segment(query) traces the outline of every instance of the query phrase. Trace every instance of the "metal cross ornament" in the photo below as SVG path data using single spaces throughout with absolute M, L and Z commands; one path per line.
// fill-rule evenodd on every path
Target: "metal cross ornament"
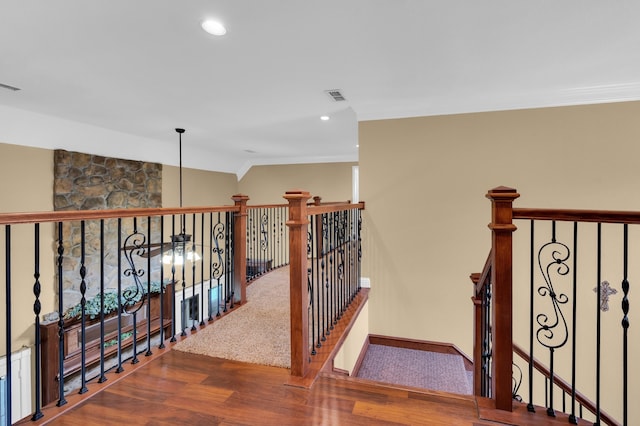
M 603 281 L 600 286 L 600 307 L 601 311 L 605 312 L 609 310 L 609 296 L 612 295 L 617 294 L 618 291 L 610 286 L 610 283 L 607 281 Z M 597 293 L 598 291 L 597 287 L 592 290 Z

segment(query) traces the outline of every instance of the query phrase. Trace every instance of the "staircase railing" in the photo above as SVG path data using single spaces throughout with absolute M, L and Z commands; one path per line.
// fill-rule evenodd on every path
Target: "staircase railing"
M 247 282 L 268 271 L 291 263 L 292 277 L 292 321 L 292 375 L 299 375 L 307 367 L 315 345 L 321 344 L 314 336 L 328 333 L 359 289 L 360 266 L 360 210 L 364 204 L 337 203 L 308 206 L 303 192 L 302 204 L 296 204 L 294 195 L 290 205 L 247 206 L 249 196 L 235 195 L 233 206 L 12 213 L 0 214 L 0 300 L 0 360 L 11 366 L 14 355 L 22 346 L 30 346 L 34 357 L 33 396 L 29 402 L 33 421 L 42 418 L 48 405 L 66 406 L 69 392 L 82 394 L 97 389 L 114 374 L 120 373 L 169 344 L 187 336 L 245 301 Z M 7 387 L 1 394 L 7 425 L 25 415 L 12 410 L 12 401 L 21 396 L 12 390 L 19 377 L 8 367 L 1 383 Z M 309 267 L 321 257 L 322 281 L 309 286 Z M 320 227 L 313 230 L 317 256 L 310 255 L 309 236 L 311 223 Z
M 335 326 L 360 292 L 361 228 L 362 230 L 361 211 L 364 207 L 364 203 L 352 204 L 347 203 L 327 204 L 307 205 L 311 194 L 301 191 L 287 192 L 285 197 L 289 202 L 289 219 L 286 224 L 289 228 L 291 320 L 291 375 L 304 378 L 309 372 L 310 365 L 317 352 L 332 333 Z
M 640 278 L 632 253 L 638 251 L 640 212 L 631 212 L 514 208 L 513 201 L 520 196 L 514 189 L 501 187 L 489 191 L 487 196 L 492 202 L 492 251 L 482 274 L 473 274 L 476 329 L 474 346 L 475 394 L 493 398 L 497 409 L 511 411 L 515 394 L 512 370 L 520 369 L 520 361 L 513 363 L 514 337 L 525 338 L 528 349 L 525 355 L 518 348 L 516 354 L 525 357 L 523 380 L 528 410 L 533 411 L 544 405 L 548 416 L 554 416 L 560 402 L 567 411 L 570 423 L 577 423 L 583 408 L 592 411 L 594 424 L 630 424 L 629 419 L 640 419 L 640 410 L 628 402 L 637 398 L 640 388 L 629 378 L 638 376 L 638 366 L 630 361 L 640 339 L 630 329 L 629 296 L 632 280 Z M 533 371 L 544 372 L 544 385 L 539 387 Z M 514 220 L 524 232 L 516 233 Z M 570 377 L 570 383 L 563 381 L 560 376 Z M 622 299 L 615 306 L 613 297 Z M 514 316 L 514 297 L 518 308 Z M 620 282 L 620 291 L 612 288 Z
M 246 272 L 247 280 L 251 281 L 272 270 L 288 265 L 289 261 L 288 242 L 288 229 L 286 222 L 288 215 L 288 205 L 284 204 L 247 206 L 247 268 Z
M 590 413 L 594 419 L 598 409 L 593 401 L 577 390 L 568 382 L 561 377 L 556 375 L 553 380 L 553 384 L 562 394 L 562 411 L 567 413 L 567 398 L 574 398 L 578 406 L 576 417 L 581 418 L 585 417 L 584 411 Z M 541 362 L 534 357 L 532 366 L 535 371 L 539 373 L 545 384 L 545 399 L 549 399 L 549 388 L 552 376 L 550 370 Z M 531 361 L 529 355 L 526 350 L 514 343 L 514 354 L 518 356 L 528 367 Z M 617 426 L 621 425 L 614 418 L 604 411 L 600 410 L 599 414 L 601 422 L 606 425 Z M 522 399 L 517 390 L 520 383 L 514 376 L 515 385 L 513 394 L 515 399 Z M 549 406 L 547 402 L 544 406 Z

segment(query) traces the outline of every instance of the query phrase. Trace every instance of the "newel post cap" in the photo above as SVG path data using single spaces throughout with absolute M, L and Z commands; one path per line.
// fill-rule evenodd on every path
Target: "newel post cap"
M 499 186 L 489 190 L 486 197 L 490 199 L 517 199 L 520 195 L 515 188 L 508 187 L 504 186 Z
M 292 200 L 301 199 L 307 200 L 311 198 L 311 194 L 307 191 L 297 189 L 293 189 L 295 190 L 286 191 L 285 195 L 282 197 L 288 200 Z
M 242 201 L 246 202 L 250 199 L 249 198 L 247 195 L 241 194 L 236 194 L 232 196 L 231 199 L 237 203 Z

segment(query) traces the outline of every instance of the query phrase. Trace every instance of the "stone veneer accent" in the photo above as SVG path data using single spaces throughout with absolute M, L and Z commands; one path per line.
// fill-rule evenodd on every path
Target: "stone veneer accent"
M 139 208 L 151 208 L 162 207 L 162 164 L 112 158 L 62 150 L 54 150 L 54 211 Z M 80 291 L 81 229 L 80 222 L 65 222 L 63 226 L 63 236 L 64 258 L 63 264 L 64 310 L 78 303 L 81 297 Z M 100 221 L 85 221 L 85 256 L 87 299 L 98 294 L 100 289 Z M 118 256 L 122 257 L 122 271 L 129 267 L 117 244 L 117 219 L 105 220 L 104 259 L 104 279 L 106 288 L 117 288 Z M 122 242 L 133 232 L 133 219 L 122 219 Z M 138 231 L 147 234 L 147 218 L 138 218 L 137 223 Z M 159 280 L 159 262 L 153 262 L 151 274 L 152 280 Z M 123 277 L 122 284 L 123 288 L 134 284 L 132 277 Z M 152 220 L 152 229 L 156 229 L 156 236 L 152 235 L 152 241 L 159 240 L 157 228 Z M 143 264 L 135 266 L 146 270 L 147 265 L 145 258 Z M 141 280 L 146 283 L 146 276 Z

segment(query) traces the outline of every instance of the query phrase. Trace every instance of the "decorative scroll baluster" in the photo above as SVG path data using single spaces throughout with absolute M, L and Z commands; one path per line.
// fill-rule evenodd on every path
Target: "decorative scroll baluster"
M 513 370 L 512 379 L 513 384 L 512 391 L 512 398 L 518 402 L 522 402 L 522 397 L 518 394 L 520 386 L 521 386 L 523 378 L 523 374 L 521 368 L 517 364 L 513 363 L 512 366 Z
M 33 310 L 35 315 L 35 410 L 31 419 L 34 421 L 44 417 L 41 408 L 41 349 L 40 320 L 41 304 L 40 300 L 41 288 L 41 284 L 39 280 L 40 276 L 40 224 L 36 223 L 34 227 L 34 280 L 33 292 L 35 297 Z
M 63 226 L 62 222 L 58 222 L 58 234 L 57 251 L 58 255 L 57 259 L 58 273 L 58 336 L 59 340 L 58 344 L 59 358 L 58 374 L 59 382 L 59 399 L 56 405 L 60 407 L 67 403 L 64 393 L 64 318 L 63 293 L 64 289 L 63 282 L 63 261 L 64 257 L 63 234 Z
M 623 424 L 628 425 L 628 329 L 630 324 L 628 316 L 629 310 L 629 302 L 628 295 L 630 287 L 630 284 L 628 280 L 628 225 L 624 224 L 624 243 L 623 266 L 623 272 L 622 291 L 623 289 L 622 307 L 623 317 L 621 323 L 623 330 L 623 398 L 622 402 L 623 406 Z
M 568 296 L 563 293 L 558 294 L 553 284 L 552 271 L 559 276 L 567 275 L 570 269 L 566 263 L 570 255 L 570 249 L 564 244 L 556 241 L 556 231 L 555 222 L 552 222 L 552 237 L 551 242 L 544 244 L 538 252 L 538 264 L 546 285 L 538 288 L 539 296 L 548 297 L 553 309 L 554 316 L 550 319 L 547 314 L 541 313 L 536 316 L 536 320 L 539 327 L 536 333 L 536 338 L 541 345 L 549 349 L 550 366 L 549 402 L 546 413 L 550 416 L 555 417 L 553 393 L 554 379 L 554 358 L 555 350 L 565 345 L 568 339 L 568 327 L 564 315 L 560 306 L 568 302 Z
M 80 302 L 81 306 L 81 387 L 79 391 L 79 395 L 85 393 L 89 390 L 86 386 L 86 288 L 87 288 L 85 279 L 86 275 L 85 256 L 85 221 L 81 221 L 81 247 L 80 274 L 81 282 L 80 286 L 81 298 Z
M 316 355 L 315 345 L 316 335 L 316 319 L 315 310 L 318 308 L 315 306 L 313 277 L 314 267 L 314 260 L 311 256 L 310 266 L 307 270 L 307 286 L 309 302 L 308 311 L 307 315 L 310 317 L 311 332 L 309 338 L 311 345 L 311 350 L 310 355 Z M 314 252 L 313 242 L 314 240 L 314 220 L 309 220 L 309 230 L 307 234 L 307 257 L 309 258 Z
M 232 308 L 235 295 L 235 285 L 240 286 L 240 300 L 242 304 L 246 301 L 245 288 L 246 290 L 246 259 L 240 259 L 237 264 L 235 260 L 238 255 L 236 255 L 236 249 L 240 253 L 239 257 L 243 257 L 247 247 L 236 247 L 235 243 L 236 239 L 235 235 L 237 231 L 236 227 L 243 228 L 242 223 L 247 221 L 240 217 L 236 218 L 236 216 L 230 213 L 226 213 L 227 229 L 227 237 L 225 241 L 227 265 L 226 269 L 227 273 L 225 281 L 231 290 L 232 302 Z M 245 263 L 240 263 L 244 260 Z M 246 204 L 243 206 L 246 208 Z M 238 277 L 236 281 L 236 276 Z
M 222 222 L 220 213 L 218 213 L 218 219 L 216 224 L 212 227 L 211 238 L 213 242 L 212 253 L 213 261 L 210 262 L 212 270 L 212 279 L 217 281 L 217 318 L 221 315 L 220 310 L 220 306 L 222 287 L 222 278 L 225 277 L 226 270 L 224 257 L 228 257 L 229 253 L 226 252 L 227 246 L 227 241 L 225 238 L 225 234 L 226 230 L 225 223 Z M 213 319 L 210 312 L 210 319 Z M 223 243 L 224 247 L 219 246 Z M 225 311 L 226 309 L 226 301 L 225 303 Z M 228 282 L 230 280 L 224 279 Z
M 211 302 L 212 284 L 214 279 L 213 274 L 213 267 L 214 259 L 213 261 L 213 254 L 210 258 L 209 267 L 209 278 L 208 301 L 209 311 L 208 318 L 209 323 L 214 320 L 212 315 L 213 311 L 213 307 L 211 306 Z M 213 240 L 214 239 L 213 234 L 213 214 L 211 211 L 209 214 L 209 228 L 211 231 L 209 235 L 209 247 L 213 248 L 214 245 Z M 221 214 L 218 211 L 218 222 Z M 219 308 L 219 302 L 218 304 L 218 310 Z
M 123 291 L 122 296 L 124 300 L 123 307 L 123 311 L 133 315 L 132 341 L 133 355 L 132 364 L 139 363 L 137 347 L 137 314 L 144 304 L 144 288 L 141 282 L 140 278 L 145 275 L 145 270 L 136 268 L 134 257 L 143 257 L 147 252 L 146 239 L 145 235 L 139 232 L 137 228 L 137 218 L 133 218 L 133 231 L 125 240 L 124 253 L 129 266 L 124 272 L 124 277 L 132 277 L 134 281 L 134 285 Z

